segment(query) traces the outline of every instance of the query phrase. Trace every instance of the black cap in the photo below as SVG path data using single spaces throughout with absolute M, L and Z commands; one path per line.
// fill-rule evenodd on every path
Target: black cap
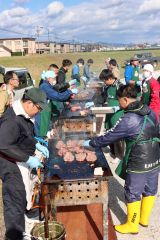
M 45 92 L 38 88 L 32 88 L 25 90 L 24 94 L 32 101 L 34 102 L 32 103 L 38 104 L 41 108 L 42 109 L 46 108 L 47 106 L 47 100 Z

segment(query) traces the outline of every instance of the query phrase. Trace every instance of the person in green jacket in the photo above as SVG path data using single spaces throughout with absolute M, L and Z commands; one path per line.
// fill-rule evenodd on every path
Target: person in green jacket
M 104 90 L 104 100 L 108 107 L 114 107 L 115 113 L 111 114 L 106 114 L 105 127 L 107 129 L 109 129 L 113 127 L 122 116 L 124 112 L 123 110 L 119 110 L 119 102 L 117 96 L 117 91 L 122 83 L 120 83 L 120 81 L 116 79 L 112 72 L 108 69 L 104 69 L 100 74 L 99 79 L 103 81 L 105 81 L 104 82 L 106 86 Z M 115 149 L 115 144 L 111 144 L 110 147 L 110 152 L 113 158 L 116 158 Z

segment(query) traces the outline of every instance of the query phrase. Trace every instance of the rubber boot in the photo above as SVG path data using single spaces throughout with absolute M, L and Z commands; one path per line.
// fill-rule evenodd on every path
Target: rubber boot
M 127 222 L 125 224 L 117 225 L 115 226 L 115 230 L 120 233 L 125 234 L 137 234 L 139 231 L 139 227 L 140 213 L 141 201 L 135 201 L 137 202 L 129 203 L 127 205 Z
M 148 227 L 149 219 L 149 218 L 151 214 L 152 209 L 155 201 L 155 196 L 146 196 L 148 197 L 143 197 L 142 200 L 141 206 L 140 221 L 140 225 L 142 225 L 144 227 Z

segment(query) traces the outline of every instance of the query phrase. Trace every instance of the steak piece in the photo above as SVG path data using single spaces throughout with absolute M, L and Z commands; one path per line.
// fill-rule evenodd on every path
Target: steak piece
M 95 162 L 97 159 L 96 154 L 93 152 L 89 152 L 88 150 L 86 160 L 91 163 Z
M 64 147 L 66 147 L 66 143 L 65 145 L 64 142 L 60 140 L 59 140 L 56 145 L 56 147 L 55 145 L 56 149 L 66 148 Z
M 78 111 L 82 108 L 81 107 L 80 105 L 76 105 L 71 107 L 71 111 L 74 112 Z
M 58 155 L 62 157 L 67 153 L 68 149 L 66 148 L 62 148 L 58 150 Z
M 74 149 L 75 153 L 84 153 L 84 148 L 80 147 L 81 146 L 76 146 Z
M 86 116 L 88 114 L 88 110 L 85 109 L 85 110 L 80 111 L 80 115 L 82 116 Z
M 81 162 L 85 161 L 86 157 L 86 153 L 82 152 L 84 153 L 79 153 L 75 155 L 77 161 Z
M 70 152 L 66 152 L 65 156 L 64 157 L 64 161 L 66 162 L 70 162 L 74 161 L 74 157 L 72 153 Z

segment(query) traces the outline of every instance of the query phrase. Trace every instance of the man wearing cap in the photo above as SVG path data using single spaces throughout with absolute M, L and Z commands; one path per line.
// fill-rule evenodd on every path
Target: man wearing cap
M 46 97 L 45 93 L 41 90 L 37 88 L 30 88 L 32 89 L 26 90 L 21 100 L 18 100 L 13 103 L 12 107 L 8 108 L 4 114 L 2 124 L 1 122 L 0 135 L 0 178 L 2 179 L 3 185 L 2 191 L 4 207 L 4 217 L 6 230 L 5 239 L 8 240 L 22 240 L 24 235 L 25 229 L 25 224 L 24 215 L 27 204 L 26 200 L 26 196 L 25 179 L 22 178 L 20 167 L 17 165 L 19 164 L 23 165 L 23 168 L 32 169 L 42 168 L 43 166 L 39 158 L 34 155 L 36 149 L 40 151 L 46 157 L 48 157 L 49 153 L 47 148 L 43 146 L 35 140 L 34 135 L 34 129 L 33 118 L 38 112 L 46 107 Z
M 143 79 L 142 88 L 143 92 L 142 97 L 143 103 L 149 105 L 149 106 L 156 114 L 157 120 L 160 121 L 160 86 L 159 82 L 155 79 L 154 79 L 153 75 L 154 69 L 152 65 L 150 64 L 146 64 L 143 69 Z
M 126 66 L 124 75 L 126 84 L 130 84 L 135 85 L 139 80 L 139 59 L 135 56 L 136 57 L 132 57 L 130 60 L 130 65 L 128 65 Z

